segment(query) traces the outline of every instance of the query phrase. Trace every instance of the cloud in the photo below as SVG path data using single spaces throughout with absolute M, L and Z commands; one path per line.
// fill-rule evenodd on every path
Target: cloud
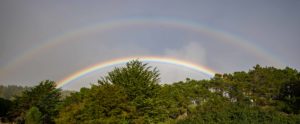
M 189 61 L 195 63 L 200 64 L 202 65 L 206 63 L 206 55 L 205 48 L 198 42 L 190 42 L 186 44 L 188 45 L 181 47 L 183 48 L 175 49 L 166 49 L 165 52 L 165 56 L 169 57 L 173 57 L 179 59 Z
M 205 66 L 206 60 L 206 54 L 205 49 L 200 43 L 196 42 L 190 42 L 180 48 L 176 49 L 166 49 L 163 56 L 175 58 L 181 60 L 192 62 L 196 64 L 203 65 Z M 201 79 L 208 78 L 208 76 L 206 75 L 184 67 L 180 67 L 175 65 L 157 64 L 154 66 L 157 66 L 161 73 L 162 82 L 165 83 L 169 83 L 177 81 L 185 80 L 187 78 L 197 79 Z

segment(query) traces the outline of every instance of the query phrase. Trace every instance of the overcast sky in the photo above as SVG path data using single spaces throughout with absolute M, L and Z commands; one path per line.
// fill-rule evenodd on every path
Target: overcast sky
M 247 1 L 235 0 L 177 0 L 131 0 L 100 0 L 90 1 L 74 0 L 70 1 L 54 0 L 45 1 L 37 0 L 0 0 L 0 84 L 34 85 L 43 80 L 48 79 L 57 81 L 79 70 L 94 64 L 128 56 L 152 56 L 171 57 L 205 66 L 219 73 L 229 73 L 235 71 L 247 70 L 258 64 L 265 66 L 283 67 L 287 66 L 300 70 L 300 47 L 300 0 L 251 0 Z M 150 63 L 150 65 L 157 66 L 161 71 L 161 82 L 169 82 L 182 80 L 188 77 L 199 79 L 208 78 L 198 72 L 182 67 L 157 63 Z M 71 89 L 77 89 L 81 86 L 86 86 L 90 83 L 95 81 L 113 68 L 105 68 L 82 78 L 65 87 Z M 92 28 L 99 26 L 110 25 L 105 28 Z M 139 20 L 136 24 L 130 20 Z

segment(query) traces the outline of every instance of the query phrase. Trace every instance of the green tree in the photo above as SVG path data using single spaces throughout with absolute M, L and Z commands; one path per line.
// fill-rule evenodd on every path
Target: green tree
M 229 74 L 217 74 L 212 78 L 208 80 L 198 80 L 188 79 L 171 84 L 159 85 L 159 74 L 157 70 L 137 60 L 126 63 L 126 67 L 116 68 L 90 88 L 82 88 L 80 92 L 76 92 L 65 98 L 59 109 L 59 115 L 55 120 L 56 123 L 237 123 L 291 123 L 300 123 L 299 109 L 300 73 L 291 68 L 279 69 L 272 67 L 262 67 L 258 65 L 247 72 L 236 72 Z
M 300 73 L 299 73 L 296 78 L 292 81 L 287 82 L 282 86 L 280 94 L 277 100 L 279 100 L 279 109 L 287 113 L 289 113 L 300 114 Z
M 132 100 L 142 98 L 152 97 L 156 95 L 156 89 L 157 89 L 159 85 L 158 84 L 160 79 L 158 70 L 156 68 L 152 69 L 152 67 L 137 60 L 129 61 L 126 65 L 126 67 L 116 68 L 112 71 L 107 74 L 109 75 L 105 77 L 101 80 L 99 80 L 99 83 L 110 83 L 124 87 L 127 93 L 130 100 Z
M 159 76 L 159 72 L 156 68 L 152 68 L 152 67 L 137 60 L 133 60 L 133 61 L 128 62 L 125 67 L 117 68 L 107 74 L 109 75 L 105 77 L 100 80 L 99 79 L 99 84 L 108 83 L 110 83 L 121 87 L 124 88 L 125 92 L 128 97 L 128 98 L 136 107 L 137 111 L 135 117 L 139 120 L 152 121 L 159 117 L 159 116 L 161 112 L 156 112 L 158 111 L 154 108 L 158 108 L 159 103 L 160 104 L 158 99 L 156 99 L 159 91 L 160 85 L 158 84 L 160 79 Z
M 67 96 L 63 101 L 58 107 L 59 113 L 57 117 L 55 118 L 55 122 L 58 124 L 73 123 L 71 124 L 82 123 L 83 119 L 82 120 L 82 115 L 84 108 L 85 104 L 84 99 L 87 95 L 90 90 L 87 88 L 81 88 L 80 92 L 75 92 L 70 94 L 70 96 Z
M 6 99 L 0 98 L 0 116 L 1 120 L 0 121 L 5 122 L 9 120 L 11 118 L 8 117 L 8 113 L 11 109 L 12 105 L 12 101 Z
M 101 85 L 92 85 L 91 89 L 87 90 L 81 90 L 80 94 L 72 94 L 72 95 L 66 99 L 70 99 L 63 104 L 65 104 L 61 110 L 58 117 L 55 121 L 62 124 L 67 123 L 123 123 L 125 119 L 130 118 L 131 114 L 135 111 L 135 107 L 130 105 L 126 95 L 121 87 L 115 85 L 109 84 L 103 84 Z M 84 96 L 83 98 L 79 98 L 79 95 Z M 68 101 L 71 99 L 73 99 L 72 101 Z
M 56 107 L 60 101 L 60 89 L 56 89 L 56 83 L 52 81 L 46 80 L 47 81 L 43 81 L 38 85 L 29 90 L 24 91 L 21 96 L 17 96 L 14 102 L 13 110 L 11 111 L 10 115 L 16 118 L 22 122 L 23 120 L 24 122 L 26 112 L 33 106 L 37 107 L 42 114 L 42 122 L 45 123 L 54 123 L 53 121 L 58 112 L 57 107 Z
M 127 63 L 125 67 L 117 68 L 107 74 L 109 75 L 105 77 L 98 81 L 98 84 L 94 85 L 89 89 L 83 89 L 78 93 L 74 93 L 70 96 L 66 98 L 62 105 L 58 116 L 55 121 L 58 123 L 154 123 L 163 122 L 168 117 L 163 100 L 158 97 L 160 89 L 159 80 L 159 75 L 158 70 L 147 65 L 137 60 L 135 60 Z
M 41 124 L 42 122 L 42 114 L 39 110 L 38 108 L 33 106 L 33 107 L 30 108 L 26 114 L 25 120 L 25 124 Z

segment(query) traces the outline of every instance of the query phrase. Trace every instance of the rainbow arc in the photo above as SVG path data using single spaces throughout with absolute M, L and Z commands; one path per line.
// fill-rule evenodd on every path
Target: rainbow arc
M 203 73 L 211 77 L 215 75 L 213 74 L 217 73 L 211 69 L 210 69 L 207 67 L 193 63 L 186 61 L 176 59 L 172 58 L 163 57 L 153 56 L 136 56 L 134 57 L 130 57 L 114 59 L 109 61 L 103 62 L 98 63 L 89 67 L 82 69 L 66 77 L 57 83 L 57 88 L 60 88 L 67 84 L 71 83 L 71 82 L 81 78 L 91 73 L 96 71 L 107 67 L 114 66 L 124 63 L 125 63 L 132 60 L 137 59 L 144 62 L 154 62 L 170 64 L 181 66 L 191 69 L 192 69 L 201 73 Z
M 136 26 L 163 26 L 171 28 L 176 28 L 182 30 L 190 31 L 206 35 L 215 39 L 221 42 L 225 42 L 244 49 L 260 59 L 266 60 L 272 64 L 278 66 L 284 65 L 282 61 L 278 60 L 276 56 L 269 53 L 264 49 L 236 35 L 233 35 L 227 32 L 211 27 L 194 22 L 184 20 L 168 18 L 127 18 L 125 19 L 113 20 L 101 22 L 81 27 L 75 30 L 70 30 L 50 39 L 45 43 L 40 45 L 35 48 L 31 49 L 20 56 L 4 67 L 2 70 L 4 70 L 18 66 L 25 62 L 30 60 L 35 57 L 39 55 L 45 51 L 58 46 L 72 42 L 71 38 L 83 36 L 88 34 L 92 32 L 96 32 L 100 33 L 104 31 L 114 30 L 118 28 Z M 1 69 L 0 72 L 1 74 Z

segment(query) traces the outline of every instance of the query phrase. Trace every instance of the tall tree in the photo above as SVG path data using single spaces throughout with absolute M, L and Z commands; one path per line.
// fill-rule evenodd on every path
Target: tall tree
M 144 98 L 151 97 L 155 96 L 156 92 L 155 90 L 157 89 L 159 85 L 158 84 L 160 79 L 158 70 L 156 68 L 152 69 L 152 67 L 137 60 L 133 60 L 133 61 L 128 62 L 125 67 L 120 68 L 116 68 L 112 71 L 107 74 L 109 75 L 105 77 L 101 80 L 99 80 L 99 83 L 110 83 L 124 87 L 127 93 L 129 98 L 132 100 L 139 98 Z
M 159 71 L 155 68 L 153 68 L 142 62 L 137 60 L 133 60 L 133 61 L 128 62 L 125 67 L 117 68 L 107 74 L 109 75 L 105 77 L 100 80 L 99 79 L 99 84 L 111 83 L 111 84 L 122 87 L 124 89 L 127 96 L 130 102 L 131 101 L 136 107 L 136 112 L 134 118 L 136 118 L 136 121 L 144 123 L 147 122 L 152 122 L 159 118 L 163 112 L 158 109 L 160 104 L 160 100 L 157 97 L 160 86 L 159 84 L 158 84 L 160 80 L 159 75 Z
M 45 123 L 54 123 L 53 121 L 55 116 L 57 115 L 58 111 L 56 107 L 60 100 L 61 89 L 56 89 L 56 83 L 52 81 L 46 80 L 47 81 L 42 81 L 39 85 L 32 88 L 32 89 L 24 91 L 21 96 L 17 96 L 15 100 L 14 101 L 14 106 L 12 111 L 10 115 L 19 118 L 19 120 L 24 121 L 25 115 L 26 113 L 31 107 L 36 106 L 42 114 L 43 115 L 42 122 Z
M 109 75 L 99 80 L 97 85 L 92 85 L 91 89 L 83 89 L 78 93 L 73 94 L 64 101 L 62 109 L 61 109 L 58 117 L 55 121 L 58 123 L 128 123 L 157 123 L 164 120 L 167 116 L 165 106 L 162 101 L 158 96 L 158 93 L 160 89 L 159 82 L 159 75 L 158 70 L 141 62 L 137 60 L 134 60 L 127 63 L 125 67 L 117 68 L 107 74 Z

